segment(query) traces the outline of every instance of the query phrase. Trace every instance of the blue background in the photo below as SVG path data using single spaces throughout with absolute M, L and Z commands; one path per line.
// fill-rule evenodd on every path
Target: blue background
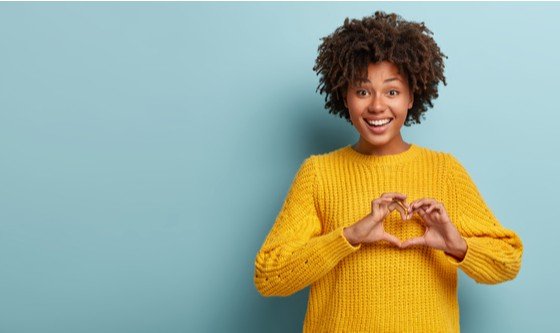
M 288 297 L 263 298 L 253 286 L 254 258 L 275 219 L 297 169 L 305 157 L 354 143 L 359 137 L 352 126 L 324 110 L 324 97 L 316 92 L 318 78 L 312 70 L 320 41 L 347 18 L 361 18 L 379 9 L 396 12 L 408 20 L 425 21 L 446 56 L 447 86 L 440 85 L 440 96 L 422 124 L 402 129 L 405 141 L 454 153 L 469 171 L 490 207 L 504 226 L 519 232 L 525 247 L 522 270 L 514 281 L 492 286 L 477 284 L 460 270 L 459 290 L 462 332 L 548 332 L 556 328 L 557 304 L 560 294 L 558 248 L 558 149 L 560 4 L 556 3 L 326 3 L 1 3 L 0 12 L 0 332 L 296 332 L 302 329 L 308 288 Z

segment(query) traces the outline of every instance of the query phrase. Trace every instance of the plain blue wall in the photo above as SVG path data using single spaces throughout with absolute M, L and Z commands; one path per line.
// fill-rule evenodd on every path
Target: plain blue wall
M 324 97 L 315 91 L 319 79 L 312 70 L 320 41 L 347 18 L 362 18 L 378 9 L 400 13 L 405 19 L 426 22 L 446 56 L 447 86 L 440 85 L 440 96 L 421 125 L 403 129 L 404 140 L 455 154 L 469 171 L 501 223 L 519 233 L 525 245 L 522 269 L 516 280 L 493 286 L 477 284 L 461 271 L 459 285 L 462 332 L 547 332 L 553 330 L 560 291 L 558 284 L 558 197 L 560 160 L 558 153 L 560 3 L 172 3 L 1 3 L 0 12 L 0 332 L 300 332 L 309 289 L 285 298 L 262 298 L 253 286 L 254 258 L 277 215 L 298 166 L 307 155 L 326 152 L 357 141 L 357 134 L 347 122 L 324 111 Z

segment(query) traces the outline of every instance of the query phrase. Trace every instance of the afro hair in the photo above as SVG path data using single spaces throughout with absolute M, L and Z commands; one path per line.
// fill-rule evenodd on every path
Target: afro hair
M 446 86 L 443 58 L 448 58 L 442 52 L 432 37 L 433 33 L 424 24 L 403 20 L 401 16 L 394 13 L 386 13 L 382 11 L 376 11 L 374 16 L 367 16 L 359 20 L 346 18 L 343 25 L 339 27 L 329 36 L 321 38 L 322 42 L 318 49 L 318 53 L 313 70 L 320 76 L 320 82 L 317 88 L 321 94 L 325 91 L 325 107 L 331 113 L 347 120 L 351 124 L 349 112 L 345 105 L 344 98 L 349 83 L 357 83 L 367 78 L 367 70 L 368 64 L 383 61 L 388 61 L 396 65 L 400 71 L 407 79 L 410 90 L 414 96 L 414 102 L 412 108 L 408 112 L 404 125 L 409 126 L 415 123 L 420 124 L 420 118 L 427 111 L 428 107 L 433 107 L 432 100 L 438 98 L 438 84 L 441 80 Z

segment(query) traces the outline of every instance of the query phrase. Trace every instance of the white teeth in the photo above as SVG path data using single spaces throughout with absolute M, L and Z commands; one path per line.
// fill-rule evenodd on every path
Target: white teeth
M 371 125 L 373 125 L 380 126 L 388 123 L 392 120 L 388 118 L 389 119 L 381 120 L 365 120 Z

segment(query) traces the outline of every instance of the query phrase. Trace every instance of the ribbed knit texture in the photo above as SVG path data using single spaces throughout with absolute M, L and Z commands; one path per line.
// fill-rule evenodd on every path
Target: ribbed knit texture
M 521 240 L 514 231 L 504 228 L 489 208 L 466 170 L 452 154 L 433 150 L 412 143 L 408 150 L 398 154 L 379 156 L 358 153 L 349 145 L 324 154 L 312 155 L 303 161 L 295 176 L 279 214 L 256 257 L 254 282 L 257 289 L 263 296 L 288 296 L 311 285 L 303 332 L 460 332 L 457 290 L 457 268 L 461 269 L 478 283 L 494 284 L 513 279 L 520 270 L 523 248 Z M 407 203 L 423 197 L 433 198 L 443 203 L 450 218 L 468 244 L 465 258 L 460 262 L 442 251 L 423 246 L 400 249 L 384 241 L 373 244 L 351 245 L 343 235 L 343 228 L 352 225 L 370 212 L 372 201 L 385 192 L 399 192 L 407 195 Z M 385 218 L 385 230 L 403 241 L 424 234 L 418 213 L 411 220 L 403 221 L 396 209 Z

